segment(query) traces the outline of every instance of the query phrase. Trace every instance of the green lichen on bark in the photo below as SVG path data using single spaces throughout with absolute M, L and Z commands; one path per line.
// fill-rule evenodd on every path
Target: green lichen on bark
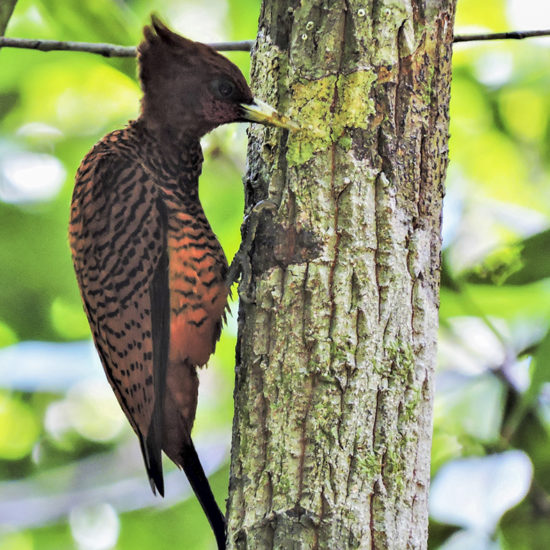
M 252 126 L 245 190 L 248 208 L 267 197 L 278 205 L 260 222 L 250 254 L 253 262 L 253 281 L 246 293 L 254 298 L 240 305 L 232 460 L 228 513 L 230 548 L 328 548 L 422 549 L 426 546 L 432 387 L 437 319 L 442 183 L 446 165 L 453 0 L 425 4 L 417 0 L 337 1 L 304 0 L 287 3 L 264 0 L 252 74 L 256 94 L 297 120 L 303 127 L 297 133 Z
M 376 76 L 372 71 L 360 70 L 347 75 L 331 75 L 315 80 L 296 83 L 290 90 L 290 111 L 293 118 L 302 127 L 299 131 L 291 133 L 288 144 L 287 160 L 291 166 L 304 164 L 317 152 L 325 151 L 336 142 L 345 151 L 351 147 L 351 139 L 345 134 L 353 129 L 367 129 L 369 117 L 375 114 L 374 100 L 370 99 L 372 83 L 376 80 Z

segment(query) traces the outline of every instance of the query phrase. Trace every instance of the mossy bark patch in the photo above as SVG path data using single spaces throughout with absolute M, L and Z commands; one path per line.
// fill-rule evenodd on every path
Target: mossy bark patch
M 347 75 L 330 75 L 316 80 L 295 83 L 290 90 L 290 105 L 289 110 L 293 119 L 301 126 L 301 130 L 291 133 L 288 143 L 287 159 L 290 166 L 296 166 L 305 163 L 317 152 L 325 151 L 335 143 L 346 149 L 350 147 L 352 139 L 347 136 L 351 129 L 368 128 L 369 118 L 376 111 L 374 101 L 371 97 L 371 89 L 377 75 L 372 71 L 361 70 Z

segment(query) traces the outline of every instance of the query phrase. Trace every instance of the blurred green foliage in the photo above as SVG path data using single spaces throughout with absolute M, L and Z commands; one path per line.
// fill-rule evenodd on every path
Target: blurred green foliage
M 456 45 L 453 60 L 450 157 L 444 225 L 440 344 L 432 465 L 436 482 L 438 473 L 461 457 L 489 455 L 512 449 L 522 450 L 534 465 L 529 494 L 488 533 L 497 549 L 545 549 L 550 538 L 550 334 L 550 113 L 550 39 L 530 41 Z M 88 54 L 3 49 L 0 56 L 0 349 L 29 340 L 67 342 L 88 338 L 89 333 L 72 271 L 66 233 L 74 174 L 82 157 L 99 138 L 136 116 L 140 101 L 133 59 L 106 59 Z M 9 365 L 0 378 L 0 547 L 7 550 L 186 548 L 213 548 L 211 533 L 195 498 L 183 500 L 181 491 L 166 500 L 139 500 L 132 491 L 136 483 L 142 496 L 149 491 L 135 441 L 96 365 L 89 369 L 93 381 L 75 385 L 43 383 L 45 374 L 35 362 Z M 144 0 L 19 0 L 7 31 L 8 36 L 136 44 L 152 6 Z M 246 135 L 243 126 L 219 129 L 204 140 L 205 160 L 200 191 L 205 210 L 230 259 L 238 248 L 243 207 L 241 178 L 244 171 Z M 209 0 L 204 2 L 161 0 L 154 7 L 170 24 L 190 37 L 206 41 L 254 38 L 261 0 Z M 228 441 L 232 416 L 232 393 L 236 322 L 231 317 L 209 369 L 202 373 L 200 403 L 195 431 L 197 440 Z M 458 0 L 457 33 L 473 27 L 499 31 L 515 27 L 504 0 Z M 227 493 L 228 461 L 223 443 L 211 482 L 220 503 Z M 452 548 L 449 537 L 466 524 L 432 522 L 430 547 Z M 92 362 L 88 357 L 67 358 L 66 374 Z M 234 53 L 229 56 L 248 74 L 248 53 Z M 2 518 L 2 510 L 22 510 L 16 521 Z M 103 535 L 92 546 L 86 538 L 90 532 Z M 117 485 L 117 466 L 128 479 Z M 24 384 L 15 375 L 31 368 Z M 47 362 L 46 348 L 37 348 Z M 120 498 L 109 498 L 111 487 Z

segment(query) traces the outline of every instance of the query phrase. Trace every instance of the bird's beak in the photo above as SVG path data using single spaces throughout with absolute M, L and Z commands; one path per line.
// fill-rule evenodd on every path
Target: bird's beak
M 243 118 L 248 121 L 260 123 L 266 125 L 274 126 L 289 129 L 299 129 L 299 126 L 287 117 L 278 113 L 275 109 L 266 103 L 258 99 L 254 99 L 252 103 L 248 104 L 241 103 L 241 107 L 243 110 Z

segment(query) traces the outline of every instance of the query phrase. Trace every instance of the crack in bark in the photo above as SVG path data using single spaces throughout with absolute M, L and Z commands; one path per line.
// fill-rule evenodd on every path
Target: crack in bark
M 413 238 L 413 233 L 409 232 L 406 237 L 405 245 L 407 250 L 407 254 L 405 262 L 407 266 L 407 270 L 410 278 L 410 285 L 411 289 L 409 298 L 411 311 L 410 325 L 411 333 L 411 337 L 414 344 L 414 336 L 415 332 L 414 325 L 415 314 L 414 295 L 415 288 L 416 282 L 416 277 L 414 273 L 412 262 L 414 262 L 413 253 L 411 248 L 411 242 Z
M 376 406 L 374 410 L 374 417 L 372 425 L 372 452 L 376 457 L 376 433 L 378 421 L 378 415 L 380 407 L 381 393 L 380 387 L 376 391 Z M 369 500 L 370 504 L 369 506 L 370 512 L 370 522 L 371 542 L 372 548 L 374 548 L 375 534 L 374 504 L 375 497 L 376 481 L 374 481 L 371 495 Z M 379 479 L 383 470 L 382 465 L 380 465 L 380 472 L 377 472 L 373 477 L 373 479 Z
M 269 433 L 268 422 L 268 401 L 265 395 L 264 382 L 259 364 L 256 368 L 260 371 L 257 373 L 258 379 L 260 403 L 259 413 L 260 411 L 260 433 L 262 438 L 267 442 L 267 434 Z M 269 472 L 267 468 L 268 462 L 267 449 L 267 445 L 265 444 L 261 446 L 262 454 L 263 466 L 262 470 Z M 272 506 L 273 490 L 272 483 L 268 483 L 269 503 L 269 510 Z M 271 481 L 269 474 L 267 479 Z
M 376 247 L 374 255 L 375 279 L 378 298 L 378 324 L 381 320 L 382 306 L 382 295 L 380 281 L 381 260 L 380 255 L 381 242 L 380 227 L 381 223 L 379 219 L 380 214 L 379 212 L 377 196 L 381 178 L 381 173 L 379 173 L 375 181 L 375 214 L 374 218 Z M 382 130 L 379 127 L 379 132 Z
M 334 245 L 334 257 L 330 268 L 329 277 L 329 294 L 331 305 L 331 309 L 329 325 L 329 336 L 332 337 L 334 317 L 335 316 L 334 277 L 335 270 L 338 263 L 341 234 L 338 229 L 339 223 L 339 201 L 340 195 L 334 197 L 335 190 L 336 154 L 336 143 L 333 136 L 331 136 L 333 140 L 331 146 L 330 179 L 330 188 L 335 202 L 334 217 L 334 229 L 336 238 Z M 341 70 L 343 65 L 345 48 L 345 41 L 347 22 L 347 0 L 344 0 L 345 7 L 344 14 L 344 19 L 341 32 L 340 51 L 337 74 L 334 85 L 332 101 L 330 107 L 330 112 L 334 115 L 338 100 L 338 89 Z
M 374 511 L 374 486 L 369 499 L 369 507 L 370 515 L 369 522 L 370 534 L 371 550 L 376 550 L 375 528 Z
M 300 449 L 298 473 L 298 484 L 297 505 L 301 499 L 303 490 L 304 464 L 305 460 L 307 433 L 307 426 L 309 414 L 312 406 L 318 379 L 317 375 L 313 375 L 311 378 L 311 385 L 306 408 L 304 416 L 302 429 L 300 437 Z
M 311 357 L 311 349 L 312 347 L 311 340 L 306 336 L 308 332 L 306 329 L 307 323 L 307 317 L 310 311 L 311 304 L 310 293 L 308 289 L 309 267 L 309 262 L 306 262 L 305 270 L 302 288 L 301 290 L 304 297 L 304 305 L 302 311 L 302 325 L 301 329 L 302 341 L 304 347 L 307 351 L 307 356 L 308 364 Z

